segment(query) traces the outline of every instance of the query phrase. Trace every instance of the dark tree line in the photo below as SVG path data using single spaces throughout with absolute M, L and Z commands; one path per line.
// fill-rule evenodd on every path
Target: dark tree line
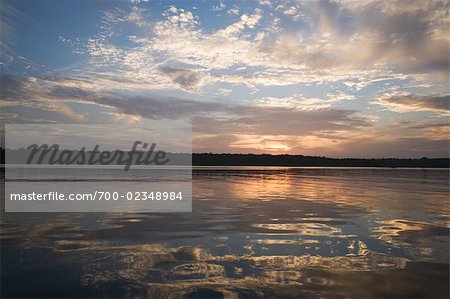
M 194 153 L 192 156 L 192 165 L 197 166 L 312 166 L 335 167 L 410 167 L 433 168 L 450 168 L 450 158 L 434 158 L 408 159 L 387 158 L 375 159 L 347 158 L 333 158 L 309 156 L 297 155 L 242 154 L 224 154 L 202 153 Z M 0 160 L 1 164 L 5 164 L 5 152 L 4 148 L 0 148 L 1 155 Z M 184 156 L 187 154 L 180 154 L 170 153 L 168 156 L 175 160 L 178 156 Z
M 450 164 L 450 159 L 446 158 L 434 158 L 408 159 L 385 158 L 379 159 L 333 158 L 296 155 L 273 155 L 263 154 L 259 155 L 251 154 L 221 154 L 204 153 L 200 154 L 193 154 L 192 161 L 192 165 L 205 166 L 211 165 L 218 166 L 301 166 L 346 167 L 413 167 L 436 168 L 449 168 Z

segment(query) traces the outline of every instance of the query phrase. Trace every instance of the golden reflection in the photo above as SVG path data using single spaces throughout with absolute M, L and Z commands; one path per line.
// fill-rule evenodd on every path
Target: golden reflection
M 300 292 L 294 287 L 300 287 L 302 291 L 314 290 L 318 287 L 328 288 L 345 285 L 349 275 L 356 274 L 363 276 L 369 273 L 384 273 L 406 268 L 409 259 L 371 251 L 363 241 L 353 239 L 341 245 L 349 250 L 336 256 L 325 256 L 308 254 L 296 255 L 292 254 L 280 255 L 259 255 L 249 244 L 287 245 L 310 244 L 324 245 L 326 241 L 299 239 L 278 240 L 273 238 L 265 238 L 268 234 L 258 234 L 256 239 L 246 238 L 241 245 L 248 249 L 247 253 L 220 255 L 212 253 L 213 247 L 208 249 L 201 246 L 172 246 L 160 243 L 122 244 L 109 241 L 64 238 L 64 234 L 60 234 L 60 238 L 53 241 L 52 246 L 53 252 L 67 254 L 72 251 L 77 255 L 77 263 L 81 268 L 80 285 L 87 287 L 94 287 L 104 284 L 108 285 L 123 281 L 135 285 L 144 286 L 148 296 L 180 298 L 188 294 L 212 295 L 221 294 L 226 298 L 239 298 L 245 295 L 260 296 L 269 290 L 275 290 L 285 292 L 286 297 L 291 297 Z M 317 237 L 335 237 L 343 235 L 341 229 L 319 222 L 294 223 L 256 224 L 257 228 L 277 231 L 292 232 Z M 405 230 L 427 228 L 425 223 L 415 223 L 402 220 L 384 221 L 379 232 L 385 234 L 400 235 L 400 229 L 395 234 L 393 227 Z M 217 235 L 214 240 L 226 243 L 236 240 L 232 237 L 223 238 Z M 333 221 L 332 218 L 314 217 L 314 221 Z M 122 223 L 123 217 L 116 220 Z
M 281 173 L 277 175 L 257 175 L 252 179 L 247 179 L 244 181 L 238 181 L 233 183 L 229 185 L 231 198 L 242 199 L 285 199 L 288 194 L 292 192 L 291 188 L 295 187 L 291 181 L 291 176 L 286 174 Z
M 156 281 L 164 278 L 166 286 L 171 286 L 183 293 L 201 286 L 223 291 L 233 298 L 236 294 L 232 289 L 251 289 L 256 291 L 261 287 L 261 283 L 271 285 L 295 284 L 318 285 L 330 286 L 334 283 L 332 277 L 315 276 L 305 272 L 309 269 L 325 269 L 329 271 L 368 271 L 392 269 L 404 269 L 407 259 L 371 252 L 362 241 L 350 241 L 348 245 L 349 252 L 347 256 L 287 255 L 263 256 L 255 256 L 255 252 L 251 249 L 245 255 L 214 255 L 207 249 L 200 247 L 185 246 L 177 247 L 168 247 L 162 244 L 133 244 L 121 245 L 103 241 L 74 240 L 62 238 L 54 241 L 53 252 L 75 252 L 86 251 L 79 262 L 85 274 L 80 281 L 82 285 L 96 285 L 110 281 L 122 280 L 133 281 L 138 284 L 148 280 L 148 275 L 152 275 L 154 282 L 149 284 L 149 292 L 163 292 L 165 288 Z M 267 229 L 294 231 L 301 234 L 316 236 L 323 236 L 340 235 L 342 230 L 320 223 L 285 223 L 283 224 L 262 224 L 256 226 Z M 257 244 L 318 244 L 318 240 L 283 240 L 258 238 L 247 242 Z M 259 287 L 252 288 L 255 279 L 259 282 Z M 217 238 L 226 243 L 229 238 Z M 255 272 L 247 269 L 262 269 Z M 225 265 L 229 265 L 230 270 L 226 270 Z M 228 271 L 232 271 L 233 279 Z
M 373 237 L 383 240 L 385 242 L 398 247 L 408 248 L 409 253 L 425 257 L 431 257 L 433 254 L 433 250 L 430 246 L 433 238 L 440 235 L 436 234 L 436 230 L 442 230 L 442 228 L 436 227 L 427 223 L 421 222 L 415 222 L 399 219 L 392 220 L 380 221 L 380 226 L 373 230 Z M 412 240 L 411 235 L 415 236 L 414 240 L 415 246 L 411 247 Z
M 337 177 L 331 179 L 327 176 L 308 176 L 304 168 L 300 174 L 292 173 L 290 169 L 275 168 L 270 175 L 265 174 L 251 173 L 246 174 L 246 180 L 241 180 L 231 181 L 227 186 L 230 194 L 229 198 L 243 200 L 298 200 L 320 202 L 356 206 L 359 208 L 373 209 L 373 203 L 370 198 L 363 196 L 359 198 L 355 196 L 354 186 L 341 178 Z M 365 194 L 363 190 L 357 194 Z
M 124 221 L 134 223 L 140 222 L 144 221 L 142 219 L 134 218 L 129 218 L 131 219 L 127 219 Z
M 423 184 L 423 180 L 429 180 L 426 176 L 414 178 L 414 185 L 405 191 L 405 184 L 411 184 L 410 180 L 394 176 L 386 169 L 386 179 L 382 176 L 373 177 L 372 170 L 357 170 L 362 176 L 345 174 L 353 170 L 341 170 L 325 169 L 321 173 L 321 169 L 307 169 L 273 168 L 272 170 L 262 167 L 260 169 L 267 169 L 262 173 L 257 170 L 235 174 L 225 181 L 220 183 L 222 187 L 225 182 L 229 199 L 238 200 L 297 200 L 327 203 L 363 209 L 371 213 L 380 213 L 388 209 L 392 212 L 403 210 L 415 211 L 415 204 L 405 205 L 405 198 L 414 203 L 419 199 L 422 208 L 431 213 L 445 215 L 450 214 L 450 207 L 447 203 L 448 197 L 448 188 L 440 193 L 433 196 L 427 196 L 434 190 L 427 190 L 434 186 Z M 194 190 L 196 190 L 196 182 L 194 182 Z M 245 180 L 239 177 L 245 175 Z M 219 188 L 220 192 L 225 191 Z
M 315 240 L 307 240 L 299 239 L 295 240 L 291 239 L 256 239 L 258 240 L 254 240 L 251 242 L 258 244 L 277 245 L 289 245 L 296 244 L 294 245 L 314 244 L 319 244 L 319 241 Z
M 342 236 L 342 232 L 340 229 L 321 223 L 272 223 L 270 224 L 253 224 L 254 227 L 271 230 L 277 230 L 289 232 L 294 232 L 300 235 L 309 236 Z
M 363 242 L 359 240 L 352 240 L 347 247 L 347 248 L 349 252 L 347 255 L 348 256 L 359 256 L 368 255 L 369 253 L 369 251 L 366 244 Z
M 193 279 L 199 279 L 208 278 L 212 277 L 225 276 L 225 272 L 224 267 L 216 264 L 203 263 L 199 262 L 200 263 L 192 263 L 184 264 L 176 266 L 171 270 L 170 275 L 172 279 L 182 280 Z
M 83 264 L 83 272 L 90 274 L 83 276 L 82 285 L 95 285 L 120 279 L 139 283 L 146 280 L 146 276 L 150 273 L 156 277 L 164 277 L 164 283 L 155 281 L 148 284 L 148 290 L 150 294 L 166 294 L 172 296 L 185 294 L 204 288 L 222 293 L 227 298 L 238 298 L 238 294 L 244 290 L 252 290 L 256 292 L 266 287 L 273 287 L 277 285 L 331 286 L 337 283 L 333 280 L 340 276 L 326 275 L 319 272 L 311 274 L 312 269 L 321 269 L 325 271 L 341 273 L 359 271 L 369 271 L 405 268 L 407 260 L 386 255 L 371 253 L 364 256 L 345 256 L 327 257 L 307 255 L 299 256 L 292 255 L 282 256 L 240 256 L 236 255 L 214 256 L 203 249 L 194 247 L 169 248 L 162 246 L 140 246 L 121 247 L 108 246 L 103 250 L 106 257 Z M 231 266 L 234 278 L 230 277 L 223 265 L 240 265 L 240 267 Z M 262 269 L 252 273 L 242 269 Z
M 408 245 L 408 243 L 401 240 L 400 236 L 401 232 L 410 231 L 421 231 L 425 224 L 423 223 L 414 222 L 398 219 L 392 219 L 394 220 L 378 221 L 381 225 L 373 230 L 374 236 L 388 243 L 395 245 Z
M 350 257 L 345 256 L 327 257 L 311 255 L 307 255 L 297 256 L 293 255 L 281 256 L 262 256 L 242 257 L 229 255 L 221 257 L 216 257 L 215 260 L 225 261 L 228 262 L 245 261 L 254 266 L 260 268 L 282 270 L 300 270 L 306 268 L 335 269 L 333 270 L 340 271 L 367 270 L 385 269 L 389 268 L 394 269 L 400 269 L 406 266 L 407 259 L 400 258 L 378 253 L 371 253 L 366 255 Z

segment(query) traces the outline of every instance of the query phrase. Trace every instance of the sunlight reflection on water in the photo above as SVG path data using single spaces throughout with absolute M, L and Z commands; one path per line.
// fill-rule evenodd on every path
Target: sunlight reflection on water
M 3 214 L 1 220 L 3 296 L 63 297 L 68 295 L 86 297 L 244 298 L 262 297 L 311 298 L 448 297 L 449 233 L 448 170 L 357 169 L 243 168 L 215 169 L 208 168 L 193 170 L 193 212 L 168 214 L 108 213 Z

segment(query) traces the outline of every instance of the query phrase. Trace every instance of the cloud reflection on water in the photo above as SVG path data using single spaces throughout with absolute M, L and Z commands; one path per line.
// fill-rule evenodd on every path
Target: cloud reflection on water
M 423 170 L 344 170 L 281 170 L 271 171 L 224 171 L 220 173 L 194 172 L 193 188 L 195 196 L 193 213 L 159 214 L 130 214 L 126 213 L 6 214 L 2 218 L 2 270 L 6 294 L 58 294 L 74 290 L 84 296 L 97 296 L 194 298 L 204 296 L 209 298 L 282 297 L 342 297 L 367 298 L 408 296 L 423 297 L 445 297 L 448 293 L 448 221 L 444 218 L 450 213 L 447 201 L 443 200 L 449 172 L 441 171 L 428 171 L 427 178 L 423 179 Z M 53 283 L 32 284 L 29 289 L 19 288 L 26 280 L 41 275 Z M 433 200 L 433 209 L 426 207 Z M 408 176 L 411 183 L 404 182 Z

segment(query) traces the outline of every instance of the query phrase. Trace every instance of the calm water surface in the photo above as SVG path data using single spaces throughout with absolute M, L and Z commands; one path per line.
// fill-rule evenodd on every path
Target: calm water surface
M 449 170 L 404 169 L 253 168 L 196 168 L 193 173 L 193 213 L 156 214 L 98 213 L 6 213 L 1 216 L 1 251 L 2 297 L 84 297 L 224 298 L 449 298 Z

